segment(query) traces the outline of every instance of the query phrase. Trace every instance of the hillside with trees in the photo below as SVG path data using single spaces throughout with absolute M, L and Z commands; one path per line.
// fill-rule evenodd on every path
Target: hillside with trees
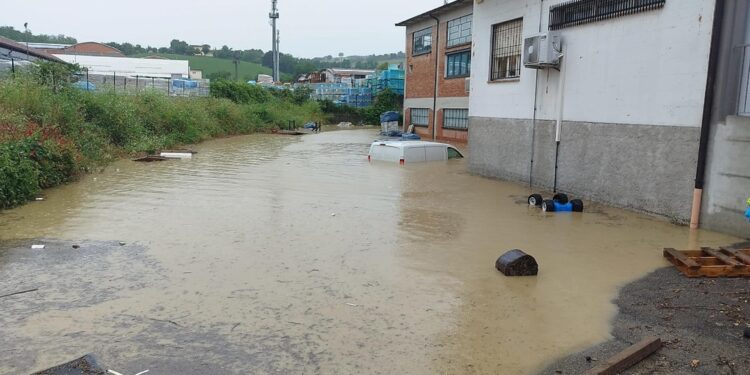
M 73 44 L 77 43 L 77 39 L 62 34 L 56 35 L 34 34 L 30 31 L 26 32 L 18 30 L 11 26 L 0 26 L 0 36 L 20 42 L 41 43 L 64 44 Z
M 225 45 L 219 48 L 214 48 L 208 44 L 192 45 L 185 41 L 173 38 L 167 47 L 143 46 L 139 44 L 111 42 L 104 43 L 119 50 L 127 56 L 139 57 L 154 55 L 172 59 L 184 58 L 188 60 L 194 68 L 203 70 L 207 78 L 222 78 L 244 80 L 256 79 L 259 73 L 270 74 L 272 66 L 272 52 L 259 49 L 236 50 Z M 343 52 L 335 56 L 330 55 L 313 58 L 300 58 L 281 52 L 279 64 L 283 80 L 289 80 L 298 75 L 328 68 L 377 69 L 385 69 L 389 63 L 402 64 L 406 58 L 403 52 L 389 54 L 361 56 L 345 56 Z M 62 34 L 58 35 L 33 34 L 16 30 L 10 26 L 1 26 L 0 35 L 21 42 L 25 41 L 43 43 L 72 44 L 78 43 L 76 39 Z M 237 68 L 235 73 L 235 60 Z

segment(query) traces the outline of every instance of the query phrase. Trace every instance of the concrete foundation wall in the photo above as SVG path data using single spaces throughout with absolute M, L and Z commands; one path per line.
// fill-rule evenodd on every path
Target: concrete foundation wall
M 700 129 L 686 126 L 660 126 L 571 122 L 563 122 L 559 155 L 558 190 L 573 196 L 668 217 L 674 221 L 685 222 L 689 220 Z M 528 183 L 530 170 L 532 123 L 531 119 L 510 119 L 479 117 L 470 117 L 469 140 L 471 147 L 469 158 L 470 171 L 484 176 Z M 555 121 L 536 121 L 533 184 L 538 188 L 552 190 L 554 177 L 555 139 Z
M 725 121 L 713 126 L 709 151 L 701 219 L 702 227 L 732 234 L 746 238 L 750 238 L 750 224 L 744 218 L 744 212 L 746 208 L 746 201 L 750 196 L 750 118 L 734 116 L 729 116 Z

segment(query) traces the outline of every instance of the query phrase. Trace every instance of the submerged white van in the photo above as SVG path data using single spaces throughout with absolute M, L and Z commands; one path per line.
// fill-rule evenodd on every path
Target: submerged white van
M 368 157 L 368 161 L 376 161 L 397 162 L 401 164 L 418 162 L 439 161 L 462 158 L 464 156 L 454 147 L 447 144 L 423 141 L 375 141 L 371 145 Z

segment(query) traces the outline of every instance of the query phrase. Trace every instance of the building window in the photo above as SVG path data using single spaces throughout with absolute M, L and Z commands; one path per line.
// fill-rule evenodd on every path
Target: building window
M 418 55 L 428 53 L 431 51 L 432 39 L 432 27 L 414 32 L 413 37 L 413 50 L 412 55 Z
M 491 81 L 515 78 L 520 77 L 521 66 L 522 32 L 522 19 L 518 19 L 498 24 L 493 26 L 492 45 Z
M 443 129 L 450 129 L 467 130 L 469 121 L 468 116 L 468 109 L 443 109 Z
M 550 13 L 549 30 L 555 30 L 582 24 L 659 8 L 664 6 L 666 0 L 574 0 L 550 8 Z
M 425 108 L 412 108 L 410 111 L 410 121 L 412 125 L 417 126 L 429 126 L 429 109 Z
M 446 70 L 446 78 L 466 77 L 470 75 L 471 55 L 471 51 L 462 51 L 464 52 L 455 53 L 447 55 Z
M 447 23 L 447 48 L 464 44 L 470 43 L 472 39 L 471 28 L 472 30 L 472 19 L 473 15 L 469 15 L 452 20 Z

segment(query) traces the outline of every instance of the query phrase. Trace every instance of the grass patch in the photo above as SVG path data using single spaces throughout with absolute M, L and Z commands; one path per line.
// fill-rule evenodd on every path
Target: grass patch
M 224 59 L 208 56 L 190 56 L 171 54 L 158 53 L 145 55 L 139 57 L 156 55 L 162 57 L 175 60 L 188 60 L 190 65 L 191 69 L 195 69 L 202 70 L 204 79 L 213 74 L 223 72 L 227 72 L 231 73 L 231 78 L 234 79 L 235 73 L 234 61 L 228 59 Z M 272 75 L 272 70 L 259 64 L 243 61 L 239 61 L 237 68 L 239 79 L 244 82 L 257 79 L 258 74 L 263 74 Z

